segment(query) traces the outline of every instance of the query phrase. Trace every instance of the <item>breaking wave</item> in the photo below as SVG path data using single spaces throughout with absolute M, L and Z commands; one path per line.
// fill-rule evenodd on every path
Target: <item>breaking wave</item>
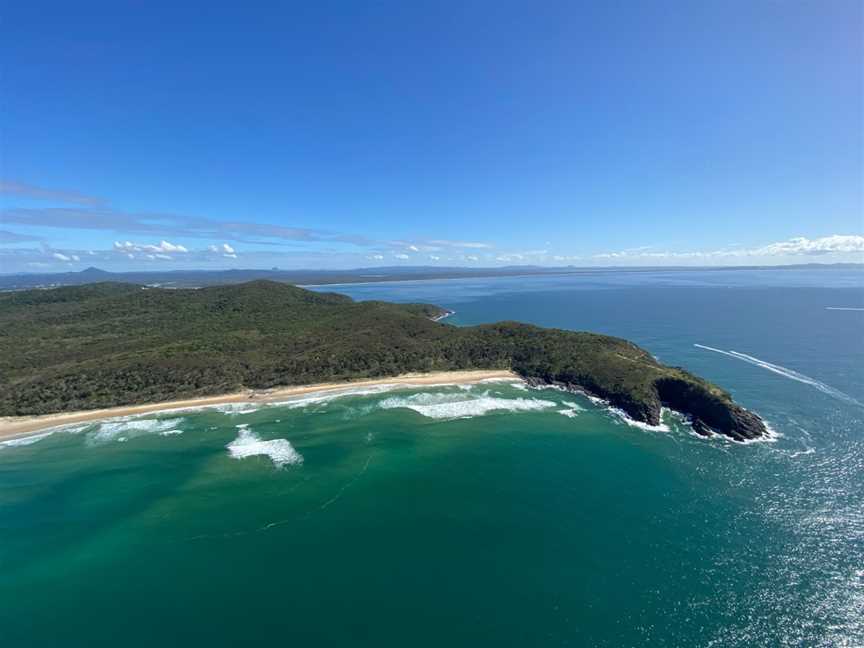
M 260 409 L 260 405 L 254 404 L 247 402 L 241 402 L 237 403 L 229 403 L 210 407 L 216 411 L 230 415 L 239 415 L 253 413 Z
M 87 442 L 92 445 L 98 445 L 114 441 L 124 442 L 132 438 L 150 434 L 158 434 L 164 436 L 181 433 L 177 426 L 185 419 L 181 418 L 163 419 L 135 419 L 121 418 L 100 423 L 96 430 L 87 434 Z
M 76 434 L 81 432 L 90 427 L 92 423 L 85 423 L 83 424 L 64 424 L 50 428 L 43 432 L 14 438 L 0 442 L 0 448 L 5 447 L 25 447 L 61 432 L 71 434 Z
M 509 411 L 513 412 L 542 410 L 557 406 L 555 402 L 532 398 L 504 398 L 491 396 L 486 392 L 481 396 L 472 398 L 464 394 L 444 394 L 422 393 L 385 399 L 378 405 L 383 409 L 410 409 L 428 418 L 443 419 L 469 418 L 486 414 L 495 411 Z
M 389 383 L 365 387 L 344 389 L 337 391 L 316 393 L 311 395 L 291 398 L 287 398 L 283 401 L 276 401 L 265 403 L 265 405 L 273 407 L 282 407 L 290 409 L 301 408 L 324 403 L 337 399 L 352 396 L 363 396 L 374 395 L 389 391 L 399 387 L 400 385 Z
M 860 407 L 864 407 L 860 402 L 845 393 L 815 379 L 788 368 L 759 359 L 752 356 L 734 351 L 727 351 L 700 344 L 694 344 L 695 347 L 715 352 L 762 368 L 782 376 L 811 386 L 821 392 L 838 399 Z
M 50 436 L 55 432 L 53 431 L 10 439 L 0 442 L 0 447 L 21 447 L 30 445 Z
M 237 438 L 226 446 L 231 457 L 237 459 L 243 459 L 254 456 L 268 456 L 277 468 L 282 468 L 288 465 L 298 465 L 303 463 L 303 458 L 286 439 L 263 440 L 249 429 L 247 424 L 237 425 L 238 433 Z

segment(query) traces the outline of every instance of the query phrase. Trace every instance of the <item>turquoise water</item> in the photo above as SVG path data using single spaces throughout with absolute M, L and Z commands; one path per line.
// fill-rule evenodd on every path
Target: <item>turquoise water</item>
M 29 443 L 0 445 L 0 642 L 4 646 L 198 645 L 455 646 L 499 645 L 644 646 L 856 646 L 864 644 L 864 311 L 828 308 L 864 308 L 862 274 L 843 270 L 610 274 L 579 277 L 465 280 L 338 287 L 354 297 L 433 302 L 454 309 L 456 326 L 508 318 L 632 338 L 667 363 L 681 365 L 718 382 L 766 419 L 779 436 L 772 442 L 743 445 L 697 437 L 668 413 L 662 429 L 644 429 L 579 396 L 503 383 L 410 390 L 373 390 L 257 408 L 249 406 L 179 412 L 67 429 Z

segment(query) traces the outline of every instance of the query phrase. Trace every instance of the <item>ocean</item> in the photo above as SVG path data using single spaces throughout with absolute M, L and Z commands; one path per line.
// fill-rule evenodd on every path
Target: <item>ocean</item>
M 628 337 L 668 364 L 682 366 L 725 387 L 740 403 L 763 416 L 775 434 L 770 441 L 744 444 L 696 437 L 684 422 L 667 412 L 660 427 L 639 426 L 581 396 L 508 382 L 412 389 L 377 388 L 265 406 L 238 405 L 102 422 L 0 444 L 0 645 L 5 647 L 298 645 L 303 646 L 864 646 L 864 272 L 835 269 L 585 273 L 580 275 L 321 286 L 362 299 L 432 302 L 456 311 L 446 322 L 458 326 L 508 319 Z

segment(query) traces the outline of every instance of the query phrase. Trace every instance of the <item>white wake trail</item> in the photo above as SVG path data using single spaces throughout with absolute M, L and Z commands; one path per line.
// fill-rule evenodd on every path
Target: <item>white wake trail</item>
M 826 394 L 838 399 L 860 407 L 864 407 L 859 401 L 841 391 L 794 370 L 771 363 L 746 354 L 734 351 L 727 351 L 696 343 L 695 347 L 711 351 L 752 364 L 787 378 L 809 385 Z

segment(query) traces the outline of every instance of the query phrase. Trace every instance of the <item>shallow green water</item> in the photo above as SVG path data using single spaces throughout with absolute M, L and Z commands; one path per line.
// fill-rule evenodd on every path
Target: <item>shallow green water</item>
M 735 325 L 719 314 L 712 325 L 697 297 L 720 288 L 664 285 L 587 288 L 562 284 L 482 290 L 441 282 L 435 301 L 454 308 L 464 324 L 523 309 L 539 322 L 581 328 L 604 318 L 666 361 L 684 365 L 724 384 L 744 403 L 761 412 L 781 436 L 773 442 L 746 445 L 696 438 L 684 423 L 667 414 L 663 431 L 640 428 L 582 397 L 503 383 L 300 399 L 274 407 L 187 411 L 63 430 L 29 444 L 0 445 L 0 642 L 4 646 L 286 645 L 465 646 L 489 645 L 682 646 L 860 645 L 864 639 L 864 492 L 859 360 L 864 356 L 860 313 L 825 311 L 825 306 L 847 305 L 862 294 L 855 287 L 801 286 L 731 288 L 750 310 L 766 304 L 757 321 Z M 693 342 L 746 354 L 819 382 L 814 385 L 736 358 L 693 347 Z M 654 302 L 654 311 L 614 313 L 616 303 Z M 384 286 L 373 296 L 394 297 L 409 286 Z M 671 308 L 672 296 L 692 305 L 689 314 Z M 852 401 L 818 389 L 828 385 Z

